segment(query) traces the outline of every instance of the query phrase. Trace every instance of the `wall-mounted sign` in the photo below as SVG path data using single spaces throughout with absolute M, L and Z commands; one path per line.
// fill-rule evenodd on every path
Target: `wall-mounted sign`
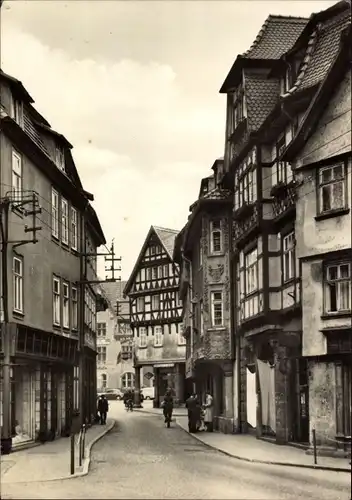
M 158 364 L 154 365 L 154 368 L 171 368 L 175 366 L 174 363 L 165 363 L 163 364 Z

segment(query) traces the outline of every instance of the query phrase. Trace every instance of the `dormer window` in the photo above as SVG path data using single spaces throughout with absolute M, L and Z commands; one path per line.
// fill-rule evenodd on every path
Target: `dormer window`
M 56 147 L 55 152 L 55 162 L 57 166 L 61 171 L 65 172 L 65 163 L 64 152 L 62 148 L 58 147 Z
M 22 128 L 23 126 L 23 107 L 22 102 L 14 98 L 12 98 L 11 103 L 11 116 L 14 121 Z
M 243 91 L 242 89 L 238 89 L 234 94 L 233 109 L 233 128 L 232 132 L 234 132 L 238 126 L 242 121 L 244 117 L 244 96 Z

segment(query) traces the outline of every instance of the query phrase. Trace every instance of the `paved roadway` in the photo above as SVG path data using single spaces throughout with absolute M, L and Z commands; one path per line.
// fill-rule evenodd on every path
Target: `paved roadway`
M 233 459 L 204 446 L 174 424 L 168 430 L 160 417 L 136 412 L 126 414 L 121 403 L 111 403 L 111 416 L 117 419 L 118 423 L 110 433 L 96 444 L 93 450 L 91 466 L 89 475 L 81 478 L 60 481 L 2 486 L 2 498 L 31 499 L 57 499 L 61 498 L 90 499 L 259 499 L 295 500 L 300 498 L 306 500 L 347 500 L 351 499 L 349 474 L 343 473 L 255 464 Z

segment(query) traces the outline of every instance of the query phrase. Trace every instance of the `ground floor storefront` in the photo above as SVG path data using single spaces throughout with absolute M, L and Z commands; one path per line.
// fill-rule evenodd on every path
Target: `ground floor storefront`
M 146 373 L 153 373 L 152 381 L 153 380 L 155 390 L 154 395 L 153 406 L 157 408 L 161 406 L 160 405 L 168 388 L 172 389 L 174 396 L 175 406 L 184 404 L 187 397 L 187 388 L 185 382 L 185 363 L 183 362 L 176 361 L 174 362 L 149 364 L 147 365 L 139 365 L 135 366 L 135 391 L 138 393 L 141 387 L 142 382 Z M 151 378 L 149 374 L 147 378 Z
M 238 387 L 239 399 L 235 403 L 237 407 L 237 432 L 253 432 L 259 437 L 264 437 L 279 443 L 287 443 L 292 442 L 308 444 L 309 440 L 308 372 L 306 360 L 301 357 L 301 334 L 298 330 L 285 331 L 281 329 L 264 331 L 254 335 L 247 334 L 241 338 L 241 349 L 240 366 L 236 376 L 241 378 Z
M 63 435 L 69 435 L 74 411 L 78 409 L 78 391 L 74 391 L 74 380 L 75 366 L 77 362 L 77 341 L 47 332 L 36 330 L 18 325 L 12 325 L 11 332 L 13 337 L 12 348 L 9 365 L 9 384 L 5 385 L 4 366 L 1 372 L 1 431 L 2 441 L 6 442 L 8 447 L 12 437 L 12 446 L 18 446 L 29 441 L 39 441 L 44 442 Z
M 233 362 L 229 360 L 216 360 L 213 361 L 197 360 L 194 365 L 193 377 L 191 379 L 195 390 L 203 405 L 205 402 L 207 392 L 213 397 L 214 419 L 214 429 L 224 433 L 234 433 L 234 416 L 233 395 L 234 391 Z
M 320 455 L 351 456 L 351 431 L 352 409 L 352 353 L 341 353 L 337 354 L 317 357 L 308 359 L 309 377 L 309 406 L 310 428 L 312 432 L 314 428 L 317 449 Z M 311 438 L 311 448 L 313 443 Z
M 82 380 L 83 388 L 82 407 L 83 415 L 82 422 L 86 424 L 91 424 L 94 422 L 97 410 L 97 380 L 96 357 L 96 352 L 92 349 L 86 346 L 84 349 L 83 366 Z M 77 388 L 79 385 L 79 375 L 77 375 Z

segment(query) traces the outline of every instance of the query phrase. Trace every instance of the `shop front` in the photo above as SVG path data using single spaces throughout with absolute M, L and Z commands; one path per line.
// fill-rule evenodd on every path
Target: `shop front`
M 172 389 L 174 396 L 176 406 L 185 403 L 185 393 L 186 389 L 184 381 L 185 381 L 185 367 L 184 363 L 160 363 L 154 365 L 155 394 L 155 398 L 153 403 L 154 407 L 160 407 L 167 389 Z

